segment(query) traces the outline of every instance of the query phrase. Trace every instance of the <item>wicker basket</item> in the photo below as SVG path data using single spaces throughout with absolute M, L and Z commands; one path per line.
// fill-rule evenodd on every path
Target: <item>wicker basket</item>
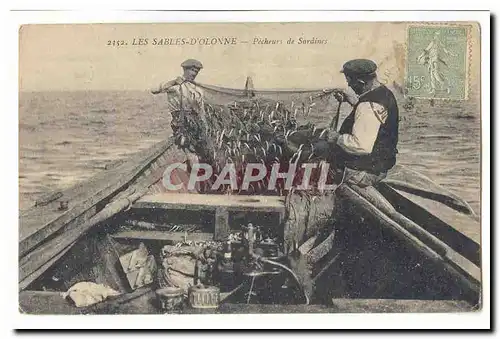
M 160 311 L 169 312 L 178 311 L 182 309 L 183 303 L 183 291 L 181 288 L 173 287 L 166 287 L 156 291 L 157 300 Z
M 220 289 L 216 287 L 210 286 L 206 287 L 202 286 L 192 286 L 189 290 L 189 302 L 192 308 L 218 308 L 220 301 Z

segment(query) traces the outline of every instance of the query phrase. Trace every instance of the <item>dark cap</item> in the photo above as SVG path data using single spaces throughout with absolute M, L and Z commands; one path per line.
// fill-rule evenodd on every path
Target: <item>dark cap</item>
M 343 66 L 341 72 L 353 76 L 365 76 L 374 74 L 377 69 L 377 65 L 373 61 L 366 59 L 356 59 L 346 62 Z
M 202 69 L 203 67 L 203 66 L 201 62 L 197 60 L 193 59 L 186 59 L 181 65 L 181 67 L 186 68 L 197 67 L 195 68 Z

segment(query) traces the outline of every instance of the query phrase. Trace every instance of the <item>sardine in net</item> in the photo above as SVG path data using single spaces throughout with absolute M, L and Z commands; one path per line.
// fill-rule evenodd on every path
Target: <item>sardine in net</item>
M 181 147 L 188 147 L 200 157 L 200 161 L 210 164 L 213 169 L 213 176 L 202 185 L 204 191 L 210 191 L 211 186 L 226 164 L 234 164 L 237 176 L 238 189 L 234 190 L 228 185 L 222 185 L 215 191 L 243 194 L 286 194 L 289 190 L 284 180 L 278 180 L 276 185 L 268 186 L 272 166 L 279 166 L 279 172 L 286 172 L 293 164 L 297 173 L 292 186 L 298 186 L 302 181 L 303 170 L 302 163 L 318 163 L 318 169 L 313 171 L 310 182 L 313 183 L 319 179 L 320 174 L 319 165 L 334 162 L 327 143 L 329 129 L 333 128 L 331 123 L 340 112 L 340 104 L 332 93 L 336 90 L 332 88 L 316 90 L 271 90 L 235 89 L 202 84 L 197 84 L 204 90 L 204 112 L 197 112 L 191 109 L 173 113 L 173 126 L 177 141 Z M 251 183 L 248 189 L 242 191 L 241 186 L 246 166 L 250 163 L 261 163 L 267 168 L 267 175 L 260 181 Z

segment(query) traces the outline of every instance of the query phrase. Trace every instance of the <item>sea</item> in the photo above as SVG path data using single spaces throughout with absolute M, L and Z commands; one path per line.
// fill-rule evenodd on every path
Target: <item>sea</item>
M 64 189 L 89 178 L 104 169 L 107 164 L 144 149 L 170 136 L 170 116 L 166 112 L 164 98 L 140 91 L 73 91 L 69 92 L 19 92 L 19 202 L 21 210 L 31 207 L 37 198 L 54 190 Z M 429 177 L 437 183 L 466 200 L 476 212 L 480 215 L 480 113 L 475 103 L 468 101 L 449 102 L 445 101 L 415 100 L 413 107 L 401 108 L 398 163 L 409 167 Z M 342 117 L 346 117 L 347 111 L 343 108 Z M 323 122 L 329 121 L 330 117 L 324 117 Z

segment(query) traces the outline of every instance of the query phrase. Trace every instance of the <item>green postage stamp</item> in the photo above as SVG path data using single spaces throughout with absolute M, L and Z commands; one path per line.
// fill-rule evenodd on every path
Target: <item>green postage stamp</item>
M 468 26 L 459 26 L 419 25 L 408 27 L 407 47 L 408 51 L 407 55 L 406 92 L 408 96 L 420 98 L 463 100 L 467 99 L 468 83 Z

